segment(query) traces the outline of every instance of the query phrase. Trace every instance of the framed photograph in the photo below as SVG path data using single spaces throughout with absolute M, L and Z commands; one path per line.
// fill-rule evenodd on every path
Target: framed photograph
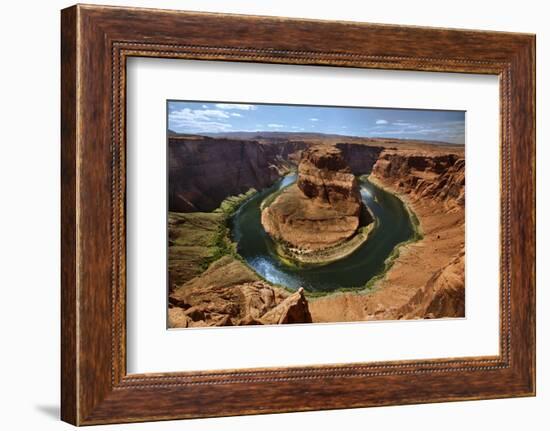
M 168 292 L 168 327 L 179 328 L 437 318 L 465 318 L 464 266 L 465 224 L 465 111 L 321 106 L 168 100 L 168 120 Z
M 535 35 L 79 5 L 62 10 L 62 386 L 61 419 L 81 425 L 527 396 L 535 395 Z

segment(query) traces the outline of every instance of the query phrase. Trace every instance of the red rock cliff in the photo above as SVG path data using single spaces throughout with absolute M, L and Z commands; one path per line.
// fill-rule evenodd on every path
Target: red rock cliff
M 398 192 L 409 194 L 412 199 L 432 199 L 444 203 L 447 208 L 464 207 L 465 201 L 465 162 L 463 157 L 454 154 L 436 155 L 400 154 L 401 153 L 384 152 L 374 165 L 372 175 L 384 183 L 389 184 L 396 188 Z
M 222 201 L 229 196 L 247 192 L 251 187 L 260 190 L 269 186 L 280 177 L 282 169 L 289 164 L 289 159 L 307 145 L 300 142 L 270 143 L 193 136 L 179 138 L 173 137 L 169 139 L 168 155 L 169 171 L 168 187 L 170 211 L 182 212 L 211 211 L 217 208 Z

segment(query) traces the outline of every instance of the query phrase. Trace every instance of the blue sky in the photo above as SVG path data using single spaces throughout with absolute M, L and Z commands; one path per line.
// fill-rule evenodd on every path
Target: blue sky
M 440 141 L 463 145 L 465 132 L 465 113 L 461 111 L 449 111 L 369 108 L 356 108 L 316 106 L 281 105 L 205 102 L 168 101 L 168 128 L 179 133 L 203 134 L 223 132 L 262 131 L 301 132 L 311 132 L 354 136 L 411 139 Z

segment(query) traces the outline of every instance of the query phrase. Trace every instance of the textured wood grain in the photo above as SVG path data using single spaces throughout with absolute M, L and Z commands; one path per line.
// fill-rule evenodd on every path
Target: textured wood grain
M 273 18 L 75 5 L 62 12 L 62 419 L 74 424 L 87 424 L 354 407 L 534 395 L 535 351 L 535 301 L 534 64 L 534 39 L 532 35 Z M 138 56 L 275 63 L 496 74 L 501 77 L 501 227 L 501 351 L 499 357 L 450 359 L 212 372 L 125 375 L 125 135 L 126 59 L 130 56 Z
M 76 8 L 71 8 L 62 15 L 61 38 L 61 198 L 61 253 L 62 257 L 61 276 L 62 289 L 61 294 L 61 311 L 62 315 L 61 338 L 61 417 L 66 421 L 73 423 L 77 422 L 78 399 L 77 390 L 77 376 L 78 372 L 77 357 L 77 303 L 76 292 L 77 286 L 76 271 L 76 211 L 76 98 L 76 65 L 77 61 L 76 38 L 77 31 L 76 22 Z

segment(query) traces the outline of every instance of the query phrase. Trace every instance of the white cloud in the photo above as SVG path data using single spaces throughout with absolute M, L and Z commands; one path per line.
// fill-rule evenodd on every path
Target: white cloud
M 203 104 L 202 107 L 204 109 L 208 109 L 208 106 Z
M 215 105 L 217 109 L 228 110 L 245 110 L 247 111 L 251 110 L 255 110 L 258 108 L 254 105 L 246 104 L 239 104 L 235 103 L 227 104 L 220 103 Z
M 204 120 L 221 119 L 229 118 L 228 114 L 220 110 L 210 110 L 212 109 L 201 110 L 186 108 L 181 109 L 173 111 L 169 114 L 169 119 L 176 121 L 191 121 Z
M 230 115 L 221 110 L 207 109 L 196 109 L 185 108 L 173 111 L 169 113 L 169 128 L 177 132 L 185 132 L 192 133 L 225 131 L 231 129 L 232 126 L 224 121 L 225 119 L 230 118 Z
M 380 125 L 387 124 L 388 124 L 388 121 L 382 119 L 378 119 L 377 121 L 376 119 L 376 124 Z
M 320 120 L 317 118 L 310 118 L 310 121 L 316 122 Z
M 284 126 L 285 125 L 274 123 L 271 123 L 267 124 L 267 127 L 272 128 L 283 128 Z
M 243 116 L 239 113 L 235 113 L 233 111 L 230 115 L 233 117 L 241 117 Z

